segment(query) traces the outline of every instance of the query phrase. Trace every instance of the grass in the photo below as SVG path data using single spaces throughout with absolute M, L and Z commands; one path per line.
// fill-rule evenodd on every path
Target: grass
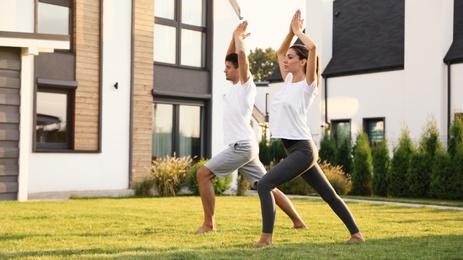
M 458 207 L 463 207 L 463 201 L 453 200 L 440 200 L 434 199 L 412 198 L 395 198 L 371 196 L 350 196 L 346 195 L 341 197 L 345 198 L 360 199 L 364 200 L 381 201 L 391 202 L 412 203 L 416 204 L 435 205 L 443 206 Z
M 411 208 L 394 205 L 385 205 L 347 202 L 367 242 L 359 244 L 342 244 L 348 237 L 347 229 L 324 202 L 318 199 L 297 198 L 291 199 L 309 228 L 304 230 L 290 230 L 291 222 L 278 208 L 273 246 L 253 249 L 250 245 L 259 238 L 261 227 L 260 204 L 257 196 L 217 196 L 216 207 L 217 232 L 198 234 L 192 233 L 202 222 L 202 211 L 200 198 L 196 196 L 165 198 L 118 198 L 79 199 L 60 201 L 0 202 L 0 258 L 29 259 L 250 259 L 463 259 L 463 211 L 443 210 L 428 207 Z

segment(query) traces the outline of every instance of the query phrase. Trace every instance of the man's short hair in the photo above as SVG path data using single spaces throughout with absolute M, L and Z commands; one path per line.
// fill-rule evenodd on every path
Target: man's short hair
M 226 56 L 225 61 L 228 61 L 232 63 L 236 69 L 239 68 L 238 60 L 238 56 L 237 53 L 231 53 Z

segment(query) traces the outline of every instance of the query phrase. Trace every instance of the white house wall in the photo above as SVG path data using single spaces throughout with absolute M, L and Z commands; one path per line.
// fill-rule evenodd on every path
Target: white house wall
M 447 135 L 446 96 L 446 80 L 447 70 L 443 60 L 451 45 L 453 38 L 453 0 L 431 1 L 407 0 L 405 3 L 405 46 L 404 59 L 405 75 L 402 88 L 399 93 L 403 95 L 405 104 L 410 104 L 402 111 L 405 115 L 411 136 L 417 138 L 421 135 L 423 126 L 428 122 L 429 116 L 434 116 L 443 137 Z
M 104 190 L 112 190 L 127 189 L 129 184 L 129 134 L 130 89 L 131 39 L 131 1 L 105 0 L 103 4 L 103 25 L 102 82 L 102 111 L 101 153 L 30 153 L 29 193 L 61 191 Z M 118 90 L 113 86 L 118 82 Z
M 35 1 L 31 0 L 1 0 L 0 3 L 0 31 L 21 32 L 26 32 L 30 33 L 34 32 L 34 19 Z
M 328 109 L 329 121 L 333 120 L 350 119 L 352 138 L 355 138 L 358 132 L 362 129 L 363 119 L 365 118 L 386 117 L 386 127 L 385 131 L 388 138 L 389 144 L 396 143 L 401 131 L 406 124 L 415 123 L 412 121 L 408 121 L 403 112 L 406 108 L 413 105 L 409 103 L 405 103 L 405 99 L 402 95 L 404 72 L 402 71 L 395 71 L 391 72 L 375 73 L 354 76 L 328 78 L 328 91 L 329 95 L 327 103 Z
M 267 109 L 268 112 L 269 107 L 265 108 L 267 107 L 265 106 L 268 105 L 268 100 L 267 101 L 267 105 L 265 100 L 269 98 L 267 97 L 266 97 L 269 92 L 269 86 L 258 86 L 257 89 L 257 93 L 255 101 L 255 105 L 258 110 L 265 116 L 266 112 L 266 108 Z
M 225 68 L 225 58 L 228 47 L 231 40 L 233 31 L 236 27 L 239 21 L 238 17 L 228 0 L 222 0 L 218 1 L 214 1 L 214 7 L 213 18 L 214 22 L 213 31 L 213 62 L 212 85 L 212 119 L 213 123 L 212 128 L 212 134 L 211 155 L 214 156 L 224 149 L 226 147 L 223 143 L 223 97 L 230 85 L 230 82 L 225 79 L 225 73 L 223 72 Z

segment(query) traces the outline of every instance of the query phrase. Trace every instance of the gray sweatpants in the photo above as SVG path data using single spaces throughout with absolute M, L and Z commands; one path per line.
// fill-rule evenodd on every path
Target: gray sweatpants
M 317 162 L 318 158 L 318 150 L 312 140 L 302 140 L 298 141 L 282 139 L 287 155 L 285 159 L 276 165 L 268 172 L 261 179 L 258 183 L 258 192 L 261 204 L 263 226 L 262 233 L 273 233 L 275 218 L 275 202 L 271 190 L 299 176 L 301 176 L 309 185 L 315 189 L 325 202 L 327 202 L 332 209 L 343 222 L 346 226 L 351 234 L 360 232 L 351 213 L 347 206 L 337 194 L 322 171 Z

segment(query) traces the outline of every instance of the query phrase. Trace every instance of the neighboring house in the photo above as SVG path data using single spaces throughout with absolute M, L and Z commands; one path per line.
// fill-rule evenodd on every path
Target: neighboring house
M 403 129 L 408 128 L 413 141 L 418 141 L 426 125 L 433 116 L 439 129 L 442 141 L 446 144 L 449 126 L 455 116 L 463 114 L 463 53 L 463 0 L 426 1 L 400 0 L 370 1 L 364 0 L 340 0 L 336 1 L 307 1 L 306 20 L 306 29 L 318 44 L 318 50 L 322 60 L 322 84 L 318 102 L 310 112 L 313 116 L 308 122 L 318 141 L 325 127 L 329 128 L 334 136 L 338 138 L 344 135 L 354 139 L 361 130 L 365 131 L 369 136 L 372 146 L 377 142 L 386 139 L 391 150 L 397 143 Z M 281 73 L 277 69 L 269 80 L 271 90 L 282 85 Z
M 134 183 L 140 181 L 150 173 L 152 159 L 174 153 L 178 156 L 209 157 L 222 149 L 221 99 L 228 85 L 223 73 L 223 60 L 234 28 L 239 20 L 239 9 L 234 1 L 198 0 L 194 1 L 110 0 L 1 0 L 0 5 L 0 200 L 26 200 L 56 194 L 92 195 L 95 191 L 109 196 L 129 194 Z

